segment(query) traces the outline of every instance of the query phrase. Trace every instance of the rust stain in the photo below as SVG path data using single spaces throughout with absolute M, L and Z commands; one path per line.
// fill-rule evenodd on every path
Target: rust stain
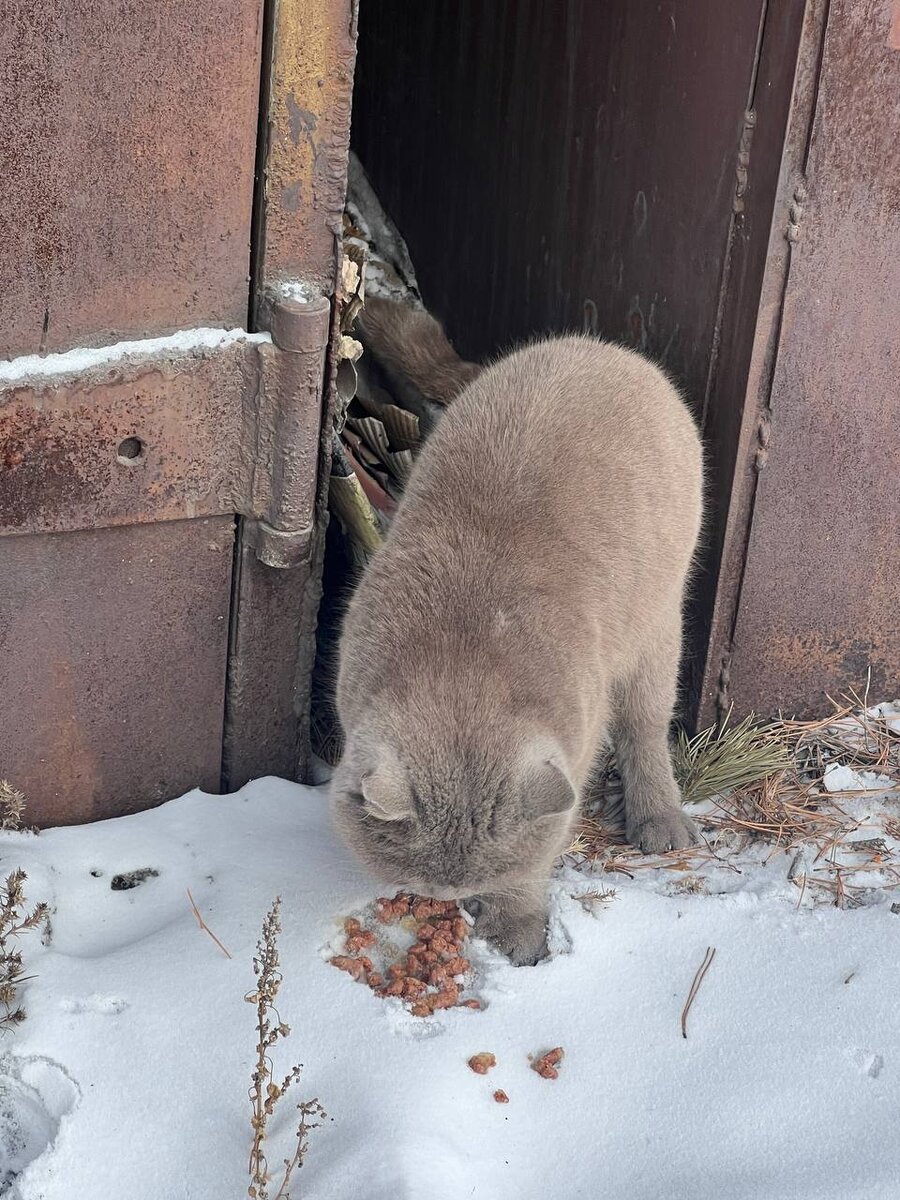
M 356 0 L 284 0 L 276 6 L 270 98 L 270 134 L 268 155 L 264 265 L 265 280 L 298 277 L 314 282 L 330 295 L 334 285 L 334 240 L 339 231 L 345 191 L 356 33 Z

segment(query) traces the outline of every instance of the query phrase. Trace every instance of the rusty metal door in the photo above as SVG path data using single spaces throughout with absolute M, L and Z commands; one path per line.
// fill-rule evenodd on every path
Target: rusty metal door
M 828 710 L 826 692 L 835 697 L 849 685 L 862 690 L 868 679 L 873 700 L 895 696 L 900 678 L 900 281 L 900 1 L 891 0 L 812 0 L 808 7 L 753 348 L 704 695 L 704 712 L 711 718 L 734 702 L 737 709 L 812 715 Z
M 262 0 L 162 0 L 152 5 L 56 0 L 40 6 L 10 0 L 0 30 L 0 495 L 0 773 L 27 793 L 30 818 L 39 823 L 85 820 L 139 809 L 196 785 L 214 792 L 261 773 L 303 774 L 306 756 L 305 721 L 321 548 L 327 355 L 336 282 L 356 29 L 354 0 L 287 0 L 264 8 Z
M 410 15 L 403 0 L 367 0 L 361 24 L 353 142 L 382 199 L 406 236 L 425 297 L 444 319 L 463 354 L 475 357 L 549 329 L 584 329 L 636 347 L 664 365 L 683 388 L 703 426 L 709 467 L 709 512 L 703 561 L 693 589 L 690 648 L 685 657 L 685 696 L 689 709 L 698 705 L 716 582 L 735 467 L 748 370 L 806 0 L 666 0 L 651 4 L 589 0 L 433 0 Z

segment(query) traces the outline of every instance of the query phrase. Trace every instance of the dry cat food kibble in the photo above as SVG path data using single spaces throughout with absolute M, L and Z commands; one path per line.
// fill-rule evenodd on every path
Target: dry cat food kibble
M 364 982 L 379 996 L 397 998 L 407 1002 L 412 1016 L 427 1017 L 440 1010 L 454 1007 L 481 1008 L 480 1000 L 460 998 L 471 963 L 463 954 L 464 944 L 469 934 L 469 926 L 455 902 L 401 893 L 392 898 L 378 898 L 373 919 L 379 923 L 389 925 L 401 924 L 413 933 L 414 940 L 405 953 L 382 972 L 375 969 L 371 959 L 358 952 L 374 948 L 379 941 L 376 933 L 364 927 L 359 919 L 348 917 L 344 922 L 346 954 L 334 955 L 330 960 L 334 966 L 349 973 L 356 981 Z
M 468 1061 L 468 1065 L 472 1071 L 478 1074 L 485 1075 L 492 1068 L 496 1065 L 496 1058 L 492 1053 L 486 1052 L 481 1052 L 471 1057 Z
M 498 1103 L 509 1103 L 509 1098 L 505 1091 L 499 1089 L 493 1093 L 493 1099 Z
M 531 1062 L 531 1066 L 542 1078 L 551 1079 L 557 1079 L 559 1073 L 557 1069 L 564 1056 L 564 1050 L 560 1047 L 556 1047 Z

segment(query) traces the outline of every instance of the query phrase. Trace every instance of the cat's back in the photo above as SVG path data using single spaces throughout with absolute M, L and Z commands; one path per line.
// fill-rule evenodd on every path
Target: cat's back
M 701 449 L 694 422 L 677 390 L 661 370 L 640 355 L 593 338 L 572 336 L 542 340 L 521 348 L 485 369 L 451 404 L 421 456 L 406 496 L 409 509 L 426 508 L 431 500 L 446 514 L 449 507 L 480 508 L 487 514 L 558 505 L 564 513 L 577 498 L 579 508 L 626 518 L 661 513 L 668 507 L 676 523 L 683 512 L 687 528 L 699 521 L 702 484 Z

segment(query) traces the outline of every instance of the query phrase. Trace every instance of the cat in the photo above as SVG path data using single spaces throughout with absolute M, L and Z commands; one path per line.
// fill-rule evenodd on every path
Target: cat
M 681 644 L 681 604 L 701 525 L 703 484 L 700 440 L 686 405 L 662 371 L 632 351 L 586 336 L 563 336 L 528 344 L 482 369 L 464 363 L 461 376 L 445 350 L 422 355 L 413 308 L 369 300 L 368 340 L 377 353 L 437 393 L 450 377 L 449 402 L 416 464 L 392 526 L 349 603 L 339 647 L 337 705 L 347 743 L 332 781 L 331 802 L 336 827 L 364 863 L 387 884 L 440 898 L 474 901 L 477 931 L 520 966 L 545 956 L 549 879 L 554 861 L 566 848 L 596 761 L 611 740 L 623 780 L 627 839 L 649 853 L 694 843 L 696 827 L 683 810 L 668 745 Z M 441 378 L 427 379 L 429 356 L 441 364 Z

